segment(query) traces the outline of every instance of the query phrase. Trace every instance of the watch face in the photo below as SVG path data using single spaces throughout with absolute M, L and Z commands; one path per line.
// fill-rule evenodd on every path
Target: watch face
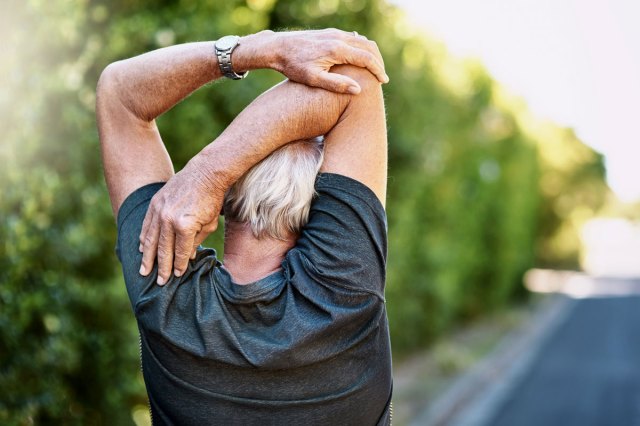
M 224 36 L 215 42 L 215 45 L 217 49 L 222 50 L 228 50 L 232 48 L 237 44 L 239 37 L 237 36 Z

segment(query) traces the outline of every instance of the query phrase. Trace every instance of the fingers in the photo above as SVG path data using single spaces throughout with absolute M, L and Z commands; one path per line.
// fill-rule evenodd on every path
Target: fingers
M 217 219 L 210 223 L 205 225 L 195 236 L 194 240 L 194 244 L 196 247 L 203 243 L 206 238 L 217 229 L 218 223 Z
M 176 237 L 175 247 L 174 268 L 174 275 L 178 277 L 182 276 L 187 268 L 189 259 L 191 256 L 194 243 L 195 233 L 191 233 L 183 230 L 178 230 Z
M 327 36 L 340 38 L 344 42 L 351 47 L 346 56 L 351 58 L 353 62 L 347 62 L 353 65 L 368 69 L 382 83 L 388 83 L 389 78 L 385 72 L 383 59 L 376 42 L 368 40 L 366 36 L 359 34 L 356 31 L 348 32 L 331 28 L 326 31 Z
M 361 88 L 357 82 L 349 77 L 341 74 L 328 72 L 322 72 L 318 77 L 318 78 L 314 85 L 321 88 L 332 92 L 355 95 L 361 93 Z
M 376 43 L 355 32 L 348 32 L 332 28 L 328 29 L 294 32 L 283 39 L 287 42 L 285 50 L 291 54 L 283 57 L 284 62 L 278 70 L 291 80 L 314 87 L 320 87 L 341 93 L 358 93 L 360 88 L 356 85 L 346 86 L 344 79 L 341 83 L 337 80 L 330 81 L 326 76 L 320 74 L 330 69 L 334 65 L 348 64 L 366 69 L 372 73 L 380 83 L 386 83 L 390 80 L 385 72 L 383 59 Z M 322 81 L 318 85 L 318 79 Z
M 147 232 L 148 232 L 153 221 L 153 216 L 155 210 L 152 203 L 149 208 L 145 216 L 139 238 L 140 244 L 139 250 L 142 252 Z
M 156 220 L 156 216 L 152 214 L 151 219 L 149 219 L 149 223 L 142 242 L 142 248 L 143 254 L 140 271 L 140 275 L 147 276 L 153 268 L 157 252 L 159 235 L 160 235 L 160 223 Z
M 174 249 L 175 235 L 172 227 L 170 223 L 164 222 L 159 236 L 157 249 L 158 259 L 158 271 L 157 284 L 164 285 L 169 279 L 173 270 Z
M 158 260 L 158 270 L 157 283 L 164 286 L 169 280 L 172 273 L 177 277 L 182 276 L 187 269 L 189 260 L 195 257 L 197 247 L 205 240 L 208 235 L 216 230 L 218 225 L 217 217 L 211 223 L 204 225 L 198 233 L 194 228 L 194 224 L 189 221 L 171 220 L 170 215 L 155 213 L 155 209 L 150 209 L 143 225 L 140 248 L 143 254 L 140 270 L 140 275 L 147 276 L 152 272 L 156 256 Z
M 350 46 L 349 50 L 345 53 L 345 58 L 349 64 L 368 69 L 381 83 L 386 83 L 390 80 L 384 69 L 384 65 L 381 61 L 381 57 L 379 53 L 375 54 L 368 50 L 358 47 Z M 367 45 L 369 45 L 369 41 L 361 40 L 355 43 L 361 43 L 363 42 Z M 377 51 L 377 46 L 374 47 Z
M 192 251 L 191 259 L 194 259 L 197 253 L 197 249 L 205 240 L 209 235 L 217 230 L 218 226 L 218 219 L 220 218 L 216 218 L 209 223 L 203 226 L 201 230 L 195 235 L 194 240 Z
M 193 244 L 191 248 L 191 255 L 190 259 L 192 260 L 196 258 L 198 248 L 207 237 L 210 234 L 201 231 L 201 232 L 197 233 L 195 236 Z

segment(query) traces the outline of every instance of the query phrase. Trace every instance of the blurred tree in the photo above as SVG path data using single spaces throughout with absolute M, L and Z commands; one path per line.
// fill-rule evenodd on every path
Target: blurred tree
M 500 88 L 477 63 L 453 59 L 442 46 L 415 33 L 398 9 L 381 0 L 230 0 L 225 2 L 126 0 L 6 0 L 0 18 L 0 35 L 4 41 L 0 70 L 0 129 L 5 138 L 0 145 L 0 184 L 3 191 L 0 216 L 0 424 L 130 424 L 145 404 L 144 388 L 139 374 L 136 329 L 113 252 L 115 229 L 102 176 L 94 117 L 94 88 L 100 72 L 109 62 L 175 43 L 216 38 L 224 34 L 245 34 L 265 29 L 337 27 L 357 31 L 379 42 L 392 82 L 385 86 L 390 140 L 388 305 L 394 350 L 406 350 L 425 345 L 457 321 L 474 317 L 508 303 L 521 288 L 522 273 L 534 264 L 536 250 L 543 265 L 568 265 L 577 258 L 572 241 L 576 221 L 598 208 L 604 193 L 602 158 L 580 142 L 573 133 L 550 124 L 528 125 L 522 110 L 503 100 Z M 158 124 L 178 169 L 219 133 L 251 99 L 283 77 L 273 71 L 258 71 L 242 82 L 221 82 L 198 92 L 159 119 Z M 220 235 L 214 235 L 207 243 L 220 249 Z
M 544 200 L 539 215 L 539 235 L 537 248 L 538 265 L 549 268 L 580 269 L 579 261 L 581 246 L 579 235 L 580 227 L 603 206 L 609 190 L 604 181 L 605 169 L 603 156 L 583 144 L 571 129 L 560 128 L 552 123 L 538 122 L 536 126 L 536 135 L 539 142 L 541 162 L 543 173 L 540 185 Z
M 94 92 L 97 59 L 103 52 L 100 37 L 92 33 L 91 26 L 102 16 L 87 4 L 63 1 L 37 2 L 8 1 L 3 4 L 0 29 L 4 41 L 1 65 L 0 128 L 4 137 L 0 150 L 0 184 L 3 194 L 0 212 L 0 424 L 90 424 L 130 422 L 131 414 L 121 408 L 145 403 L 142 383 L 136 379 L 135 323 L 123 320 L 130 308 L 122 293 L 113 259 L 113 220 L 104 195 L 93 114 Z

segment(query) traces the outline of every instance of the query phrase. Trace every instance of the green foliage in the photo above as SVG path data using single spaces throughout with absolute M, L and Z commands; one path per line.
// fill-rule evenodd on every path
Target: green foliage
M 388 308 L 395 350 L 405 350 L 425 345 L 457 321 L 468 319 L 506 304 L 521 290 L 522 273 L 533 265 L 536 253 L 546 265 L 571 263 L 577 259 L 571 233 L 577 211 L 594 211 L 601 203 L 604 192 L 602 159 L 567 131 L 548 124 L 542 130 L 522 124 L 521 112 L 501 100 L 499 88 L 478 64 L 457 62 L 440 46 L 411 33 L 398 10 L 381 0 L 234 0 L 218 2 L 127 0 L 8 0 L 0 20 L 0 35 L 7 45 L 0 63 L 0 128 L 4 137 L 0 145 L 0 320 L 0 424 L 131 424 L 133 410 L 145 404 L 144 387 L 139 373 L 136 329 L 114 254 L 115 229 L 102 177 L 93 108 L 95 84 L 101 70 L 110 62 L 170 44 L 253 32 L 264 29 L 339 27 L 360 32 L 379 42 L 392 82 L 385 87 L 390 141 Z M 272 71 L 257 71 L 241 83 L 222 82 L 197 93 L 159 119 L 160 130 L 178 169 L 219 133 L 252 98 L 282 78 Z M 214 236 L 208 243 L 220 248 L 220 236 Z
M 579 269 L 580 244 L 578 233 L 580 226 L 603 206 L 608 191 L 603 180 L 605 170 L 603 157 L 584 145 L 576 136 L 572 130 L 559 128 L 549 123 L 536 123 L 539 139 L 541 163 L 543 168 L 543 175 L 539 185 L 545 201 L 539 213 L 539 236 L 536 249 L 539 266 L 552 268 Z
M 121 320 L 130 317 L 130 307 L 122 291 L 113 259 L 113 222 L 102 182 L 93 112 L 93 82 L 84 80 L 96 74 L 95 61 L 100 53 L 87 27 L 87 18 L 76 4 L 68 2 L 48 2 L 25 4 L 17 1 L 7 4 L 11 14 L 3 14 L 2 35 L 8 41 L 8 58 L 4 58 L 0 75 L 4 93 L 0 100 L 3 141 L 0 150 L 0 186 L 3 192 L 0 214 L 0 413 L 1 424 L 94 424 L 130 422 L 130 414 L 121 408 L 145 403 L 143 383 L 136 378 L 137 367 L 136 331 L 134 322 Z

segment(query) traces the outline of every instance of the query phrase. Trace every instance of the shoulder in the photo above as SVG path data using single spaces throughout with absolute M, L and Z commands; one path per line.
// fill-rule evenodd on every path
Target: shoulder
M 349 207 L 356 210 L 369 209 L 374 216 L 386 221 L 386 215 L 384 207 L 377 196 L 369 187 L 357 180 L 340 174 L 332 173 L 322 173 L 318 175 L 315 186 L 316 192 L 316 197 L 312 206 L 325 201 L 333 200 L 345 202 L 350 202 Z
M 387 237 L 387 225 L 385 212 L 380 201 L 371 189 L 356 180 L 342 175 L 326 173 L 319 175 L 316 185 L 317 196 L 312 203 L 309 220 L 295 246 L 287 257 L 293 269 L 300 275 L 304 275 L 316 282 L 334 285 L 359 291 L 374 292 L 382 298 L 386 276 Z
M 143 186 L 137 189 L 126 198 L 119 209 L 117 217 L 117 233 L 116 254 L 122 266 L 123 275 L 132 306 L 135 306 L 142 293 L 154 286 L 155 272 L 146 276 L 140 275 L 139 271 L 142 259 L 142 254 L 139 250 L 139 238 L 143 222 L 151 200 L 157 191 L 163 187 L 164 183 L 160 182 Z

